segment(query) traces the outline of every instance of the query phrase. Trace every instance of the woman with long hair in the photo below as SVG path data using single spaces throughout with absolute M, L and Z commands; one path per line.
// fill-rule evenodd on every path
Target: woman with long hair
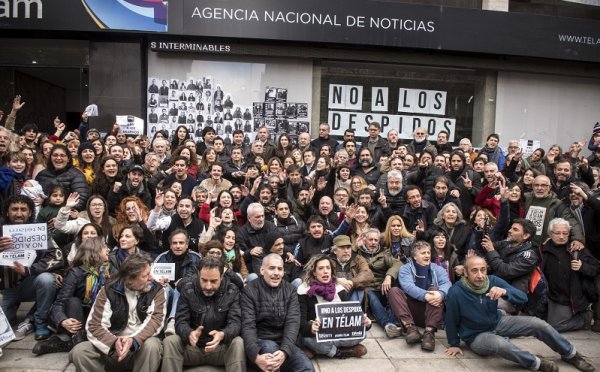
M 209 178 L 209 174 L 208 173 L 211 165 L 216 163 L 218 160 L 218 156 L 216 152 L 213 148 L 208 148 L 203 152 L 202 157 L 198 169 L 198 177 L 199 181 Z
M 112 234 L 112 228 L 116 221 L 113 217 L 109 216 L 108 211 L 108 205 L 106 201 L 101 195 L 95 194 L 90 197 L 86 204 L 86 210 L 79 213 L 76 219 L 69 219 L 72 210 L 79 202 L 79 194 L 71 193 L 67 199 L 64 207 L 60 209 L 54 223 L 54 228 L 59 231 L 66 234 L 78 234 L 84 226 L 90 223 L 94 223 L 101 228 L 101 232 L 98 236 L 102 236 L 106 241 Z
M 319 331 L 322 325 L 316 314 L 315 305 L 319 303 L 333 303 L 349 301 L 349 296 L 343 286 L 336 284 L 336 276 L 334 272 L 336 265 L 332 258 L 323 254 L 319 254 L 310 259 L 304 268 L 304 280 L 297 290 L 300 309 L 300 339 L 303 346 L 319 355 L 323 355 L 334 358 L 361 357 L 367 353 L 367 348 L 360 344 L 363 339 L 321 342 L 317 342 L 315 336 Z M 372 321 L 364 314 L 363 319 L 364 326 L 369 329 Z
M 563 155 L 563 151 L 560 145 L 554 143 L 548 150 L 542 160 L 545 170 L 545 174 L 551 179 L 555 179 L 554 172 L 555 167 L 556 163 L 562 159 Z
M 38 342 L 33 348 L 32 352 L 37 355 L 59 352 L 68 352 L 77 344 L 86 340 L 85 322 L 99 291 L 110 279 L 108 259 L 109 249 L 101 237 L 95 237 L 84 240 L 79 246 L 66 276 L 63 281 L 51 311 L 50 318 L 56 324 L 58 332 L 71 336 L 68 340 L 64 341 L 57 335 L 52 336 L 46 340 Z
M 277 147 L 274 154 L 282 161 L 288 156 L 291 155 L 293 149 L 294 149 L 292 140 L 291 139 L 287 134 L 284 133 L 279 136 Z
M 181 125 L 176 128 L 176 129 L 175 133 L 171 140 L 171 150 L 173 151 L 177 149 L 184 144 L 186 140 L 191 139 L 191 137 L 187 127 L 185 125 Z
M 83 173 L 89 186 L 91 186 L 93 183 L 97 166 L 97 159 L 93 145 L 85 141 L 79 148 L 77 152 L 78 165 L 78 169 Z
M 126 226 L 138 226 L 143 234 L 143 240 L 138 243 L 141 250 L 149 254 L 155 258 L 158 254 L 162 252 L 159 247 L 153 234 L 148 228 L 146 224 L 148 220 L 149 214 L 148 207 L 142 202 L 140 198 L 134 196 L 130 196 L 122 199 L 116 211 L 116 223 L 112 229 L 112 235 L 108 242 L 110 246 L 116 246 L 118 242 L 116 238 L 121 234 L 122 229 Z
M 430 240 L 432 234 L 438 229 L 444 230 L 450 238 L 450 242 L 453 246 L 462 262 L 467 252 L 466 248 L 471 234 L 471 230 L 464 219 L 460 208 L 454 203 L 451 202 L 444 205 L 439 211 L 435 219 L 432 227 L 428 229 L 425 235 L 425 240 Z
M 49 159 L 51 150 L 54 146 L 54 143 L 48 140 L 41 142 L 40 151 L 36 154 L 35 159 L 33 173 L 33 178 L 35 178 L 42 170 L 46 169 L 47 163 Z
M 531 168 L 524 171 L 521 177 L 517 180 L 517 184 L 518 184 L 521 190 L 522 195 L 523 195 L 528 192 L 532 192 L 533 190 L 533 181 L 540 173 L 536 170 Z
M 388 220 L 385 229 L 383 232 L 381 241 L 384 247 L 389 247 L 390 250 L 393 257 L 405 263 L 410 257 L 410 247 L 416 237 L 407 230 L 401 217 L 397 215 L 391 215 Z
M 25 172 L 28 179 L 32 179 L 34 177 L 33 174 L 35 163 L 35 155 L 32 149 L 27 147 L 22 147 L 21 152 L 25 158 L 26 167 L 26 171 Z
M 369 224 L 369 216 L 368 212 L 367 207 L 361 205 L 357 205 L 356 209 L 356 213 L 350 225 L 351 225 L 349 233 L 353 246 L 353 251 L 357 252 L 360 242 L 359 238 L 363 236 L 365 232 L 371 228 Z
M 350 178 L 350 194 L 351 198 L 350 203 L 354 202 L 358 200 L 358 195 L 363 189 L 367 188 L 368 185 L 364 178 L 360 176 L 355 175 Z
M 146 253 L 140 250 L 139 245 L 144 242 L 144 231 L 138 225 L 126 225 L 120 230 L 118 236 L 117 234 L 118 243 L 113 250 L 109 253 L 110 271 L 111 275 L 118 273 L 120 267 L 127 257 L 136 254 L 141 254 L 146 255 Z
M 224 250 L 224 256 L 226 264 L 230 269 L 241 276 L 241 278 L 245 280 L 249 273 L 242 253 L 241 252 L 237 243 L 237 234 L 235 229 L 229 228 L 220 232 L 216 237 L 218 240 L 222 242 Z
M 446 271 L 451 282 L 455 282 L 457 276 L 455 270 L 455 268 L 458 263 L 458 256 L 454 251 L 453 246 L 450 242 L 450 238 L 444 229 L 438 229 L 433 231 L 430 237 L 429 243 L 431 247 L 431 261 L 439 266 L 443 267 Z
M 301 150 L 297 148 L 294 148 L 291 152 L 291 154 L 295 162 L 295 164 L 301 167 L 304 165 L 303 159 L 303 155 Z
M 94 180 L 91 186 L 91 193 L 101 195 L 105 200 L 108 196 L 108 192 L 113 188 L 115 182 L 117 182 L 121 180 L 120 170 L 119 165 L 116 159 L 110 156 L 102 158 L 98 166 L 98 171 L 96 172 Z

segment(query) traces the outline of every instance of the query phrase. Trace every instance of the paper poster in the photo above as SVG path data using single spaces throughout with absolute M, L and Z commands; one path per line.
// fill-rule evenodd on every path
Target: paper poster
M 119 129 L 120 133 L 123 133 L 127 135 L 142 135 L 144 132 L 144 120 L 140 118 L 130 115 L 120 115 L 116 117 L 116 123 L 119 124 Z
M 37 250 L 46 250 L 48 246 L 47 240 L 48 238 L 47 227 L 47 223 L 39 223 L 37 224 L 26 224 L 4 225 L 3 228 L 3 236 L 11 236 L 13 241 L 10 250 L 15 251 L 30 249 Z
M 0 307 L 0 346 L 4 345 L 5 344 L 14 339 L 15 339 L 15 336 L 11 327 L 4 313 Z
M 151 273 L 155 280 L 159 280 L 167 278 L 171 281 L 175 281 L 175 263 L 153 263 L 151 269 Z
M 26 267 L 30 267 L 36 258 L 37 254 L 35 250 L 9 250 L 0 253 L 0 266 L 13 266 L 15 261 L 20 263 Z
M 538 140 L 534 140 L 520 139 L 519 142 L 519 147 L 521 148 L 523 155 L 528 156 L 532 154 L 535 150 L 536 149 L 541 147 L 541 142 Z
M 350 340 L 363 339 L 366 335 L 366 331 L 363 318 L 363 312 L 359 301 L 348 301 L 346 302 L 324 303 L 319 303 L 315 305 L 316 316 L 321 325 L 319 331 L 316 335 L 317 342 L 322 342 L 342 340 Z

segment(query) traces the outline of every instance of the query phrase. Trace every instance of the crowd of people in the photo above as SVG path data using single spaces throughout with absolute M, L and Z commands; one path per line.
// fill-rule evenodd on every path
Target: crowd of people
M 152 138 L 122 134 L 117 123 L 104 135 L 89 126 L 85 112 L 78 128 L 70 132 L 57 116 L 54 120 L 54 133 L 42 133 L 33 122 L 15 128 L 16 117 L 24 104 L 18 95 L 0 130 L 0 197 L 3 226 L 36 223 L 48 224 L 47 249 L 39 251 L 33 265 L 0 266 L 2 309 L 18 340 L 35 331 L 35 343 L 34 354 L 68 352 L 78 371 L 131 368 L 135 371 L 175 371 L 191 365 L 223 365 L 227 371 L 246 370 L 246 365 L 265 371 L 311 371 L 313 356 L 337 358 L 360 357 L 368 353 L 361 340 L 315 341 L 322 325 L 315 312 L 315 303 L 357 301 L 361 303 L 365 328 L 377 321 L 389 339 L 400 337 L 428 352 L 435 350 L 435 331 L 445 328 L 448 340 L 447 355 L 462 354 L 461 341 L 479 355 L 495 354 L 533 370 L 558 371 L 558 364 L 518 348 L 507 338 L 531 334 L 547 344 L 567 362 L 584 371 L 595 370 L 559 332 L 583 329 L 600 330 L 600 124 L 595 124 L 585 152 L 585 143 L 575 142 L 565 151 L 558 145 L 524 154 L 517 141 L 509 141 L 506 153 L 499 145 L 499 135 L 491 133 L 479 151 L 464 137 L 453 148 L 447 131 L 438 132 L 436 141 L 430 141 L 426 128 L 416 128 L 412 140 L 403 142 L 395 129 L 382 136 L 380 124 L 371 121 L 366 139 L 358 143 L 353 130 L 345 130 L 342 142 L 331 138 L 329 124 L 320 124 L 317 138 L 301 132 L 296 141 L 284 133 L 273 143 L 266 127 L 259 127 L 254 142 L 247 144 L 244 131 L 233 131 L 233 140 L 228 144 L 207 126 L 196 143 L 184 124 L 170 137 L 167 131 L 157 131 Z M 151 263 L 173 264 L 172 277 L 152 277 Z M 23 321 L 17 323 L 17 310 L 23 301 L 36 302 Z M 14 247 L 11 236 L 0 237 L 0 253 Z

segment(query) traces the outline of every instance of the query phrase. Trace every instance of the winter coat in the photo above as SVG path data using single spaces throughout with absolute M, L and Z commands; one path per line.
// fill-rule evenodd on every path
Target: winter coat
M 82 172 L 68 164 L 68 167 L 60 171 L 47 168 L 43 170 L 36 176 L 36 180 L 41 184 L 46 195 L 50 195 L 50 189 L 55 185 L 60 185 L 66 188 L 66 196 L 76 191 L 79 195 L 79 203 L 73 208 L 79 211 L 85 210 L 86 205 L 89 194 L 89 188 L 87 182 Z
M 392 282 L 398 278 L 398 270 L 403 265 L 401 261 L 393 259 L 389 250 L 388 249 L 384 249 L 380 246 L 376 251 L 372 252 L 367 251 L 364 246 L 359 248 L 359 253 L 367 262 L 374 276 L 374 278 L 367 287 L 379 291 L 384 280 L 387 275 L 392 276 Z
M 428 290 L 420 288 L 416 284 L 416 269 L 413 259 L 409 259 L 408 262 L 399 269 L 398 278 L 400 286 L 407 296 L 422 302 L 425 302 L 425 295 Z M 431 274 L 432 284 L 442 295 L 444 299 L 447 295 L 452 284 L 446 271 L 444 268 L 434 263 L 430 263 L 429 269 Z

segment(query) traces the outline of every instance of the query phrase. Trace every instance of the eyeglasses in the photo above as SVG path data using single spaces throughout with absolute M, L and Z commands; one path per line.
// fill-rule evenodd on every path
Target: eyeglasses
M 90 206 L 92 208 L 99 208 L 104 207 L 104 204 L 102 203 L 91 203 Z

